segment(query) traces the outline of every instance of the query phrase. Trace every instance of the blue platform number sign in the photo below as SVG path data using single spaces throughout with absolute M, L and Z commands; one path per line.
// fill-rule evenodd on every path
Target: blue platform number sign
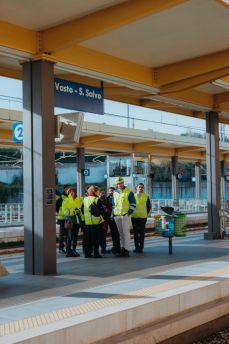
M 98 87 L 90 86 L 83 84 L 72 82 L 66 80 L 55 78 L 54 81 L 55 103 L 55 106 L 58 107 L 73 110 L 86 112 L 99 114 L 104 115 L 104 94 L 103 87 Z
M 15 122 L 14 124 L 13 122 L 12 128 L 13 142 L 17 143 L 22 142 L 23 142 L 23 123 L 21 122 Z
M 90 169 L 83 169 L 82 171 L 82 175 L 85 176 L 90 176 Z

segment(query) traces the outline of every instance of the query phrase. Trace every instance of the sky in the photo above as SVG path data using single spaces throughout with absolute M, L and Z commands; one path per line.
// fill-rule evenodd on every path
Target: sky
M 98 123 L 103 123 L 120 126 L 133 128 L 163 132 L 174 134 L 174 133 L 179 134 L 192 130 L 196 132 L 203 133 L 205 130 L 205 120 L 197 119 L 185 116 L 172 114 L 167 112 L 150 109 L 116 102 L 105 100 L 104 105 L 104 115 L 91 114 L 87 113 L 85 115 L 85 120 Z M 22 110 L 22 105 L 21 101 L 22 95 L 22 81 L 3 77 L 0 77 L 0 108 Z M 62 109 L 57 109 L 56 112 L 61 113 Z M 14 97 L 17 99 L 9 99 L 6 97 Z M 129 121 L 128 118 L 128 112 L 129 114 Z

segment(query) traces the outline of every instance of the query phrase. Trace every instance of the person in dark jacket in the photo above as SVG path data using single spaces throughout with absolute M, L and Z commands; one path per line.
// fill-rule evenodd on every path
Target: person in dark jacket
M 110 252 L 106 250 L 106 239 L 108 228 L 108 223 L 110 215 L 110 204 L 106 197 L 106 193 L 105 190 L 100 190 L 99 198 L 103 206 L 104 210 L 104 218 L 103 227 L 101 233 L 100 243 L 101 249 L 101 253 L 105 254 Z
M 131 217 L 134 235 L 134 239 L 135 245 L 134 253 L 143 253 L 144 243 L 145 232 L 145 228 L 147 220 L 147 218 L 151 210 L 151 203 L 148 195 L 144 193 L 144 184 L 140 182 L 137 186 L 135 196 L 136 203 L 136 207 Z
M 115 189 L 114 187 L 110 187 L 108 190 L 108 194 L 107 199 L 108 203 L 106 204 L 107 208 L 108 223 L 110 230 L 112 238 L 112 242 L 113 246 L 110 251 L 115 255 L 118 254 L 120 254 L 120 238 L 118 229 L 115 221 L 113 215 L 112 211 L 113 205 L 113 196 Z

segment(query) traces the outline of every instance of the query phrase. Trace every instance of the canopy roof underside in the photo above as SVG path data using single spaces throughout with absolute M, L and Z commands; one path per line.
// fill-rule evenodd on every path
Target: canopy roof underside
M 100 85 L 101 80 L 104 81 L 104 98 L 200 118 L 205 118 L 205 112 L 214 111 L 220 112 L 220 122 L 229 123 L 229 6 L 222 0 L 128 0 L 77 0 L 42 0 L 38 2 L 27 0 L 2 0 L 0 6 L 0 75 L 21 79 L 22 75 L 21 62 L 33 59 L 47 59 L 55 62 L 55 76 L 92 85 Z

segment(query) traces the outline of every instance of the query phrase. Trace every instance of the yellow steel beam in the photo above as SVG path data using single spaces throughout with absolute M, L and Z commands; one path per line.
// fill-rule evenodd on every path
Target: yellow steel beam
M 42 48 L 44 52 L 53 52 L 84 41 L 103 34 L 146 17 L 180 4 L 185 2 L 188 0 L 140 0 L 132 0 L 98 11 L 83 17 L 46 30 L 42 32 Z
M 156 147 L 158 146 L 152 147 L 148 146 L 144 147 L 140 147 L 140 146 L 135 147 L 135 145 L 133 145 L 133 151 L 136 152 L 152 153 L 156 153 L 162 155 L 166 155 L 171 156 L 175 154 L 175 149 L 174 149 L 170 147 Z
M 221 104 L 228 103 L 229 101 L 229 92 L 225 92 L 223 93 L 222 93 L 214 95 L 214 103 L 216 107 Z
M 122 142 L 118 142 L 103 140 L 91 143 L 89 143 L 84 145 L 80 145 L 89 148 L 103 148 L 104 150 L 108 150 L 123 151 L 131 152 L 132 150 L 132 144 Z
M 169 98 L 178 100 L 186 102 L 192 104 L 209 107 L 209 108 L 213 108 L 214 103 L 214 99 L 213 95 L 202 92 L 195 90 L 185 90 L 185 91 L 173 93 L 169 94 Z
M 25 52 L 27 53 L 36 54 L 37 50 L 37 33 L 34 31 L 27 29 L 23 28 L 19 26 L 2 21 L 0 21 L 0 46 Z
M 204 112 L 200 111 L 193 111 L 193 117 L 202 119 L 206 119 L 206 114 Z
M 193 151 L 190 151 L 186 152 L 181 152 L 178 154 L 176 155 L 179 157 L 183 156 L 187 157 L 191 157 L 196 159 L 203 158 L 201 157 L 205 156 L 205 152 Z
M 225 68 L 219 69 L 215 71 L 209 71 L 208 73 L 202 74 L 196 76 L 181 80 L 171 83 L 164 85 L 160 88 L 160 94 L 167 94 L 172 92 L 176 92 L 196 87 L 215 80 L 225 76 L 229 74 L 229 67 Z
M 82 145 L 86 145 L 99 141 L 103 140 L 109 137 L 111 137 L 111 135 L 106 135 L 94 134 L 96 135 L 84 136 L 86 137 L 81 137 L 80 140 L 79 144 Z
M 133 144 L 133 149 L 136 150 L 140 149 L 144 149 L 152 147 L 157 146 L 163 143 L 164 142 L 156 141 L 144 141 L 146 142 L 137 143 Z
M 155 69 L 155 76 L 158 84 L 161 86 L 184 80 L 205 74 L 211 72 L 224 69 L 222 68 L 229 68 L 229 50 L 225 50 L 227 51 L 223 51 L 183 61 L 160 67 Z
M 89 77 L 76 74 L 66 73 L 56 73 L 55 76 L 57 78 L 63 79 L 69 81 L 80 83 L 96 87 L 101 87 L 101 82 L 99 79 L 95 79 L 91 77 L 91 78 Z M 106 84 L 107 83 L 104 83 L 104 89 Z
M 141 84 L 145 86 L 157 87 L 155 83 L 153 83 L 153 72 L 152 68 L 140 65 L 121 59 L 102 53 L 86 48 L 77 46 L 79 47 L 74 47 L 57 52 L 54 54 L 52 56 L 53 61 L 59 62 L 73 66 L 78 67 L 94 72 L 100 73 L 104 75 L 104 76 L 109 75 L 108 76 L 122 79 Z
M 21 143 L 16 143 L 9 140 L 3 140 L 2 142 L 0 138 L 0 144 L 1 148 L 11 146 L 19 148 L 23 146 L 23 144 Z
M 0 140 L 3 139 L 7 139 L 11 140 L 10 139 L 12 140 L 12 130 L 4 130 L 0 129 Z
M 175 149 L 176 151 L 177 156 L 179 153 L 188 152 L 196 150 L 199 150 L 200 148 L 200 146 L 184 146 L 180 148 L 177 148 Z
M 225 160 L 228 161 L 229 159 L 229 153 L 225 154 L 222 154 L 223 156 L 221 160 Z
M 21 80 L 22 78 L 22 71 L 19 69 L 14 69 L 3 67 L 0 66 L 0 76 L 5 77 Z

